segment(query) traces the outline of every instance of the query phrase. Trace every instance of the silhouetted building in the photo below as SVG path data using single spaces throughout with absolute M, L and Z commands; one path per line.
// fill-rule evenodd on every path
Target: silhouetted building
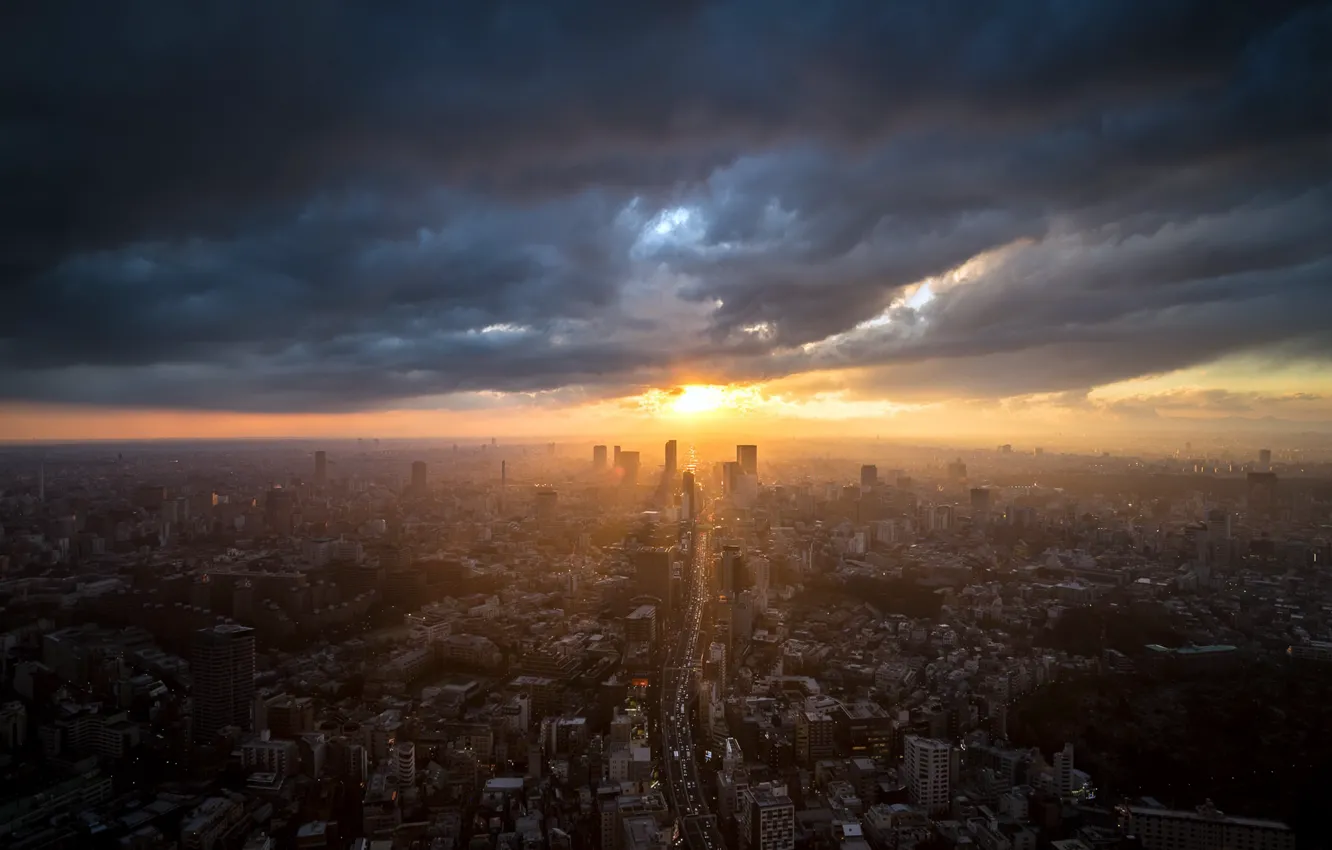
M 316 486 L 321 488 L 326 486 L 327 482 L 327 463 L 326 452 L 322 451 L 316 451 L 314 457 L 314 482 Z
M 1270 449 L 1260 449 L 1259 454 L 1259 463 L 1260 471 L 1266 472 L 1270 470 L 1272 453 Z
M 677 440 L 670 440 L 665 443 L 665 473 L 668 478 L 673 478 L 677 470 Z
M 294 497 L 291 491 L 280 488 L 272 488 L 267 494 L 265 500 L 265 522 L 271 532 L 283 535 L 292 535 L 294 528 Z
M 697 502 L 698 496 L 694 473 L 690 471 L 686 471 L 682 474 L 681 519 L 687 522 L 692 522 L 696 518 L 698 507 Z
M 654 547 L 640 549 L 634 554 L 636 589 L 640 594 L 652 596 L 662 601 L 661 612 L 669 613 L 671 600 L 672 568 L 670 549 Z
M 621 451 L 619 455 L 619 465 L 623 473 L 622 483 L 627 486 L 635 486 L 638 482 L 640 467 L 640 453 L 636 451 Z
M 236 726 L 246 731 L 251 725 L 251 711 L 254 699 L 255 653 L 254 629 L 236 624 L 222 624 L 195 632 L 190 667 L 192 679 L 192 737 L 196 742 L 209 743 L 225 726 Z
M 557 512 L 558 496 L 557 491 L 552 488 L 545 487 L 537 490 L 534 499 L 535 517 L 540 522 L 550 522 L 554 520 Z
M 722 466 L 722 480 L 723 492 L 729 496 L 733 495 L 738 488 L 740 478 L 743 474 L 743 470 L 741 466 L 738 462 L 725 462 Z
M 967 479 L 967 466 L 960 458 L 948 464 L 947 471 L 948 478 L 955 481 L 961 481 Z
M 878 473 L 876 465 L 868 464 L 861 466 L 860 476 L 861 488 L 871 488 L 876 486 L 878 482 Z
M 424 495 L 427 491 L 428 483 L 427 472 L 428 468 L 426 462 L 422 461 L 417 461 L 412 463 L 411 472 L 411 488 L 416 495 Z
M 607 446 L 603 445 L 593 445 L 593 469 L 600 471 L 606 469 L 607 465 Z
M 1274 509 L 1276 501 L 1277 477 L 1275 473 L 1269 472 L 1250 472 L 1247 476 L 1247 496 L 1249 513 L 1254 516 L 1263 517 L 1270 516 Z
M 621 457 L 622 455 L 621 446 L 615 445 L 613 448 L 613 455 L 612 462 L 613 468 L 617 469 L 621 468 Z
M 970 492 L 971 509 L 973 522 L 981 524 L 989 523 L 992 508 L 991 491 L 985 488 L 973 488 Z
M 748 475 L 757 476 L 757 469 L 758 447 L 755 445 L 737 445 L 736 450 L 736 461 L 739 465 L 741 470 Z

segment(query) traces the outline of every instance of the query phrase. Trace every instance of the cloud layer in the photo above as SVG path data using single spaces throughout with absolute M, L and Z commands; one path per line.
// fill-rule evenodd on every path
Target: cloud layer
M 455 403 L 456 393 L 561 391 L 571 398 L 613 397 L 685 379 L 758 380 L 849 368 L 863 397 L 990 397 L 1080 390 L 1251 351 L 1324 360 L 1332 357 L 1332 62 L 1332 9 L 1320 3 L 952 2 L 525 2 L 371 5 L 238 2 L 197 10 L 166 3 L 100 4 L 71 17 L 47 4 L 22 4 L 0 31 L 0 224 L 0 399 L 257 411 L 345 410 Z

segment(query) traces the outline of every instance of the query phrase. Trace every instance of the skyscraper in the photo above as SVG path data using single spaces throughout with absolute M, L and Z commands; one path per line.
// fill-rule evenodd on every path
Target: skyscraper
M 662 601 L 661 613 L 665 614 L 670 611 L 671 601 L 672 564 L 670 550 L 658 547 L 638 549 L 634 554 L 636 589 L 640 593 L 656 597 Z
M 1260 449 L 1259 454 L 1259 471 L 1270 471 L 1272 453 L 1270 449 Z
M 755 445 L 737 445 L 736 450 L 736 461 L 740 466 L 741 469 L 746 475 L 757 476 L 757 467 L 758 447 Z
M 613 468 L 618 469 L 621 467 L 621 457 L 622 453 L 621 448 L 618 444 L 613 447 Z
M 877 485 L 878 481 L 878 475 L 877 466 L 872 464 L 866 464 L 861 467 L 860 475 L 861 487 L 864 489 L 871 488 Z
M 255 649 L 254 629 L 236 624 L 222 624 L 197 631 L 194 636 L 190 669 L 193 680 L 192 695 L 192 737 L 196 742 L 211 743 L 222 728 L 235 725 L 248 730 L 251 725 L 251 710 L 254 697 Z
M 294 530 L 294 500 L 292 492 L 275 486 L 267 494 L 265 500 L 265 520 L 270 531 L 277 534 L 286 535 L 292 534 Z
M 544 487 L 537 490 L 534 496 L 534 513 L 538 522 L 550 522 L 556 519 L 558 503 L 558 493 L 554 488 Z
M 607 465 L 607 445 L 593 445 L 593 456 L 592 460 L 594 469 L 600 471 L 605 469 Z
M 909 791 L 913 802 L 924 808 L 932 815 L 948 811 L 950 806 L 951 745 L 945 741 L 912 735 L 907 735 L 904 740 L 905 769 Z
M 665 442 L 665 475 L 672 480 L 677 470 L 677 441 L 673 439 Z
M 685 471 L 682 476 L 681 520 L 687 522 L 693 522 L 697 515 L 697 492 L 694 473 L 690 471 Z
M 718 564 L 719 571 L 718 582 L 719 591 L 729 597 L 733 596 L 741 580 L 739 571 L 743 569 L 743 556 L 739 547 L 734 545 L 725 545 L 722 549 L 722 556 Z
M 326 451 L 316 451 L 314 457 L 314 482 L 316 486 L 321 488 L 326 486 L 327 482 L 327 472 Z
M 618 463 L 623 472 L 622 483 L 627 486 L 635 486 L 638 481 L 640 466 L 640 453 L 636 451 L 623 451 L 618 454 Z
M 991 491 L 986 488 L 971 488 L 970 493 L 971 510 L 973 522 L 979 524 L 985 524 L 989 522 L 992 506 Z
M 416 495 L 424 495 L 427 491 L 427 464 L 423 461 L 416 461 L 412 463 L 411 472 L 411 488 Z
M 738 481 L 743 472 L 741 465 L 737 462 L 724 462 L 722 465 L 722 482 L 723 492 L 728 496 L 733 498 L 735 493 L 738 488 Z

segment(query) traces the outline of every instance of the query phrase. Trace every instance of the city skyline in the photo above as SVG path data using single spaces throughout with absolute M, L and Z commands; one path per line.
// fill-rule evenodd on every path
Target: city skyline
M 1332 78 L 1318 51 L 1332 21 L 1325 3 L 1244 4 L 1218 16 L 1213 3 L 943 6 L 926 15 L 915 3 L 840 4 L 818 14 L 803 4 L 650 4 L 639 14 L 589 0 L 554 11 L 412 7 L 327 13 L 310 40 L 302 12 L 234 3 L 209 31 L 151 9 L 97 7 L 76 19 L 44 6 L 4 34 L 5 80 L 20 105 L 0 169 L 10 244 L 0 325 L 0 441 L 311 436 L 557 436 L 590 430 L 771 436 L 874 435 L 988 440 L 1009 431 L 1091 443 L 1165 431 L 1332 430 L 1332 378 L 1329 112 L 1318 105 Z M 41 33 L 42 52 L 10 41 Z

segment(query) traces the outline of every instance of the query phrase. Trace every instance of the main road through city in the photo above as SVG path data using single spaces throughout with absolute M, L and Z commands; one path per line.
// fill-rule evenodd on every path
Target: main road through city
M 701 754 L 694 745 L 690 715 L 690 683 L 701 653 L 700 636 L 707 591 L 707 577 L 712 558 L 710 528 L 701 523 L 691 536 L 690 557 L 686 563 L 686 610 L 674 642 L 664 662 L 661 711 L 664 775 L 671 803 L 684 825 L 684 835 L 692 850 L 723 850 L 716 827 L 710 818 L 707 799 L 702 786 L 698 759 Z

